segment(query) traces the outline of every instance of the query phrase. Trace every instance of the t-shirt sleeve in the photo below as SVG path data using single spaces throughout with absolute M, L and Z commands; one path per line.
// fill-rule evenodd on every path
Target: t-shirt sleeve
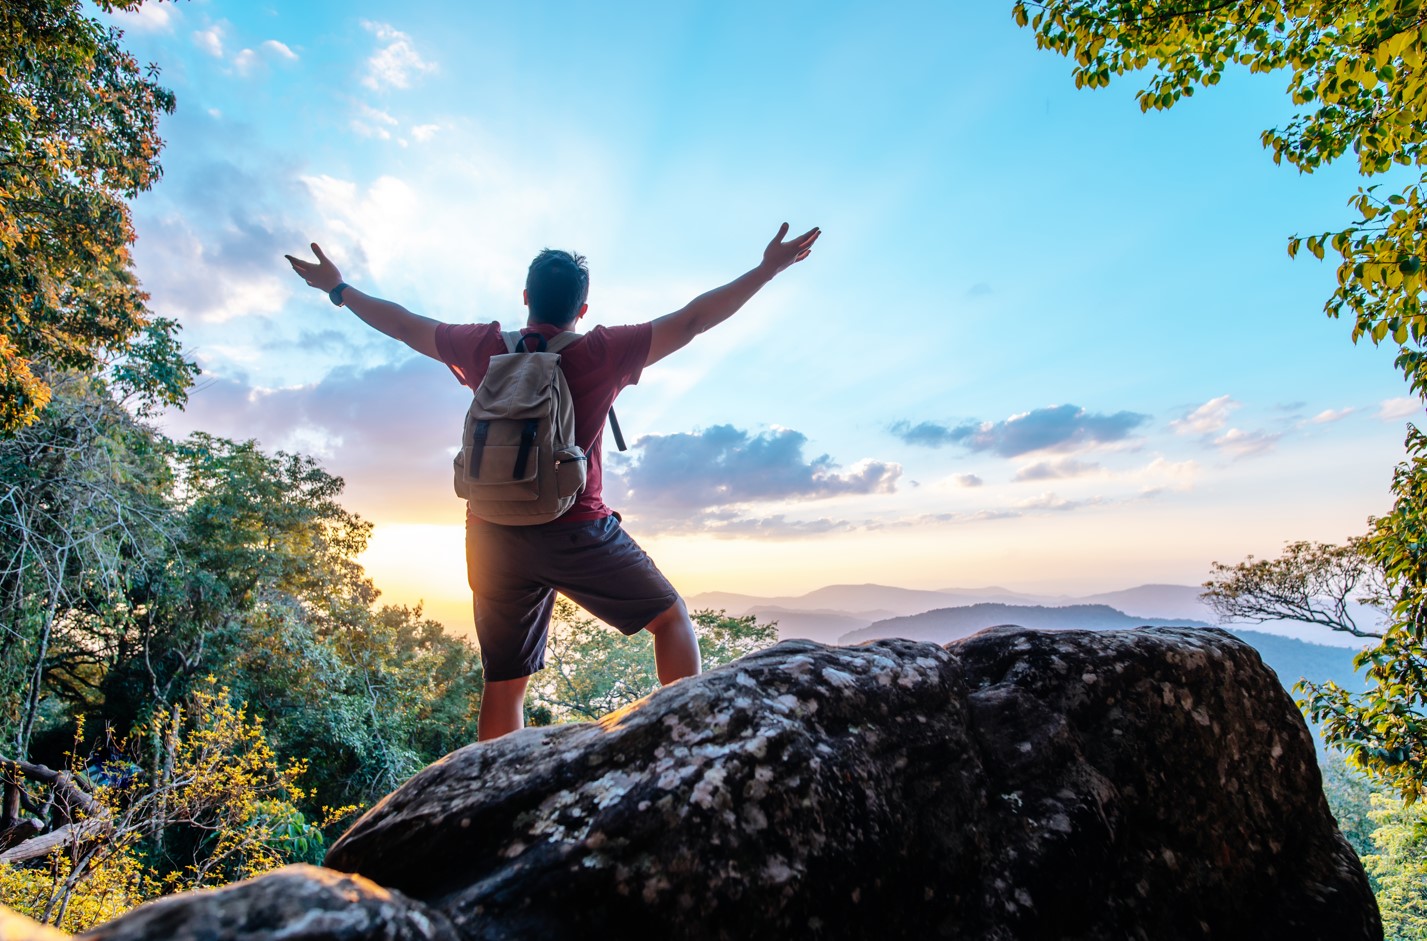
M 652 323 L 643 323 L 605 328 L 608 353 L 612 377 L 618 387 L 637 384 L 649 352 L 652 335 Z
M 484 352 L 483 347 L 498 330 L 498 324 L 453 324 L 443 323 L 437 325 L 435 333 L 436 350 L 441 361 L 445 363 L 459 382 L 474 389 L 483 377 L 485 369 L 483 364 L 488 362 L 490 354 Z

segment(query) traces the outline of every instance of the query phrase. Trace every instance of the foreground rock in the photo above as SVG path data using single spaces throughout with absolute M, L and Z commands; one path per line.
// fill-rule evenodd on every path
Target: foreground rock
M 664 691 L 597 724 L 540 729 L 460 750 L 425 770 L 365 815 L 330 851 L 328 865 L 366 878 L 299 866 L 216 892 L 191 894 L 153 903 L 83 937 L 90 939 L 413 941 L 606 938 L 759 939 L 767 938 L 1184 939 L 1213 938 L 1382 939 L 1379 917 L 1362 869 L 1328 813 L 1308 732 L 1291 701 L 1252 648 L 1221 631 L 1185 629 L 1042 633 L 998 627 L 946 647 L 892 639 L 850 649 L 792 641 Z
M 361 878 L 311 866 L 293 865 L 261 877 L 211 891 L 183 893 L 146 904 L 116 920 L 77 937 L 86 941 L 339 941 L 462 941 L 442 914 Z
M 33 920 L 12 910 L 0 907 L 0 941 L 67 941 L 71 936 Z
M 1291 701 L 1252 648 L 1222 632 L 1191 629 L 1042 633 L 1005 627 L 942 648 L 896 639 L 848 649 L 792 641 L 668 690 L 597 724 L 536 730 L 459 751 L 422 772 L 363 817 L 333 848 L 326 862 L 422 900 L 449 915 L 462 937 L 473 939 L 610 937 L 749 938 L 828 937 L 1107 938 L 1381 938 L 1378 914 L 1361 867 L 1327 811 L 1309 733 Z

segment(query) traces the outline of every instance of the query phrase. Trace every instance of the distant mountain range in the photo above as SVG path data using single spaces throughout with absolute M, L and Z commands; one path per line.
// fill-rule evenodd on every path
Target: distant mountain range
M 838 643 L 853 644 L 886 637 L 899 637 L 943 644 L 968 636 L 988 627 L 1003 625 L 1013 625 L 1042 630 L 1095 630 L 1128 629 L 1144 626 L 1168 626 L 1211 627 L 1208 622 L 1184 618 L 1176 619 L 1133 617 L 1106 604 L 1082 604 L 1054 607 L 983 603 L 966 606 L 937 609 L 919 614 L 882 620 L 842 636 Z
M 714 609 L 740 616 L 751 614 L 763 621 L 777 621 L 781 638 L 806 638 L 832 644 L 887 619 L 919 615 L 933 610 L 990 605 L 1061 608 L 1095 605 L 1109 606 L 1140 625 L 1156 623 L 1212 624 L 1216 621 L 1213 611 L 1198 599 L 1202 588 L 1187 585 L 1155 584 L 1085 596 L 1031 594 L 998 587 L 922 590 L 872 584 L 827 586 L 798 596 L 757 596 L 713 591 L 687 598 L 691 610 Z M 1348 648 L 1361 647 L 1361 641 L 1348 635 L 1332 632 L 1321 626 L 1294 622 L 1272 622 L 1259 625 L 1226 625 L 1230 627 L 1248 627 L 1257 632 L 1291 637 L 1310 643 Z
M 1107 605 L 1073 605 L 1063 607 L 980 604 L 939 609 L 916 615 L 885 619 L 841 637 L 840 643 L 855 644 L 890 636 L 946 644 L 990 627 L 1012 625 L 1041 630 L 1110 630 L 1152 626 L 1180 626 L 1206 629 L 1214 625 L 1191 619 L 1162 619 L 1133 617 Z M 1302 677 L 1317 682 L 1332 680 L 1353 692 L 1364 688 L 1362 677 L 1353 671 L 1352 662 L 1355 651 L 1351 648 L 1308 643 L 1298 639 L 1252 630 L 1231 630 L 1257 650 L 1289 691 Z
M 1213 611 L 1199 601 L 1200 589 L 1192 586 L 1152 585 L 1082 597 L 1037 596 L 996 587 L 980 589 L 913 590 L 877 585 L 835 585 L 800 596 L 763 597 L 711 592 L 686 599 L 691 610 L 712 609 L 778 622 L 780 639 L 807 638 L 827 643 L 854 644 L 887 637 L 898 637 L 944 644 L 994 626 L 1011 625 L 1044 630 L 1102 630 L 1157 626 L 1183 626 L 1203 629 L 1215 626 Z M 1320 683 L 1331 680 L 1349 691 L 1361 691 L 1365 684 L 1352 667 L 1352 658 L 1365 641 L 1315 625 L 1290 622 L 1255 625 L 1253 629 L 1225 626 L 1256 649 L 1290 693 L 1301 678 Z

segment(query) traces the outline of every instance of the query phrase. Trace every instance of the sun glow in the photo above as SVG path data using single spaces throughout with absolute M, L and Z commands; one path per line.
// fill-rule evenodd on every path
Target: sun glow
M 384 524 L 374 527 L 367 550 L 358 558 L 368 575 L 382 592 L 381 601 L 392 604 L 423 605 L 424 613 L 456 633 L 466 634 L 472 631 L 471 597 L 465 572 L 464 527 L 459 525 Z

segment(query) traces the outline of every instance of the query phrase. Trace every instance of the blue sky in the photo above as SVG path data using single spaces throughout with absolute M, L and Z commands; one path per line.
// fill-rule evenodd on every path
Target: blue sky
M 280 256 L 320 241 L 351 283 L 442 321 L 520 321 L 524 265 L 544 245 L 585 252 L 593 268 L 588 326 L 650 320 L 750 268 L 779 223 L 824 229 L 813 257 L 780 277 L 734 319 L 649 371 L 618 403 L 631 453 L 609 465 L 609 500 L 681 588 L 789 594 L 836 582 L 1099 591 L 1146 582 L 1202 582 L 1212 562 L 1275 553 L 1286 539 L 1343 540 L 1383 508 L 1407 419 L 1419 413 L 1384 350 L 1351 345 L 1348 326 L 1323 316 L 1332 265 L 1286 256 L 1285 238 L 1343 226 L 1356 178 L 1347 164 L 1308 177 L 1273 164 L 1258 135 L 1289 118 L 1282 77 L 1237 75 L 1167 113 L 1140 114 L 1135 76 L 1097 92 L 1075 91 L 1066 60 L 1038 51 L 1004 4 L 538 4 L 251 3 L 187 0 L 114 16 L 140 60 L 158 62 L 180 105 L 163 126 L 165 180 L 135 202 L 138 268 L 157 312 L 178 317 L 205 374 L 186 411 L 166 423 L 313 453 L 348 481 L 348 505 L 377 525 L 368 568 L 393 601 L 417 600 L 451 621 L 465 609 L 459 503 L 449 491 L 449 458 L 468 396 L 441 367 L 372 332 L 292 276 Z M 696 456 L 704 477 L 668 473 Z

